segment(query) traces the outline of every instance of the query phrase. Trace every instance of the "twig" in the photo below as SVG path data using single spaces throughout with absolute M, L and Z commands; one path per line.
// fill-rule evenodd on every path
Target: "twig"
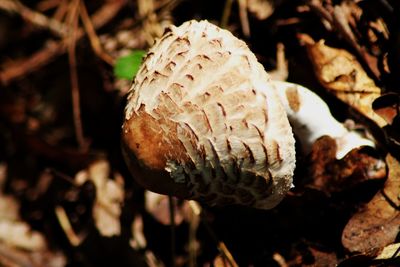
M 375 78 L 379 78 L 379 71 L 377 65 L 377 59 L 373 57 L 368 53 L 366 51 L 359 43 L 351 30 L 347 19 L 345 16 L 343 9 L 339 6 L 334 6 L 332 14 L 333 14 L 333 22 L 337 28 L 340 33 L 344 38 L 353 48 L 369 68 L 372 73 L 375 77 Z
M 226 28 L 228 24 L 229 19 L 231 12 L 233 1 L 234 0 L 225 0 L 225 7 L 224 5 L 223 13 L 221 19 L 220 25 L 222 28 Z
M 332 30 L 332 26 L 333 20 L 332 16 L 321 4 L 318 0 L 309 0 L 307 4 L 310 8 L 313 11 L 323 19 L 323 22 L 326 21 L 328 23 L 322 23 L 325 25 L 323 26 L 326 26 L 328 30 Z
M 47 64 L 57 56 L 64 54 L 67 50 L 68 44 L 68 39 L 56 42 L 54 41 L 49 42 L 43 49 L 35 53 L 28 58 L 8 65 L 9 66 L 3 66 L 4 71 L 0 72 L 0 82 L 3 84 L 7 84 L 16 79 L 22 76 L 30 73 Z M 126 0 L 117 0 L 113 1 L 107 1 L 91 18 L 94 28 L 96 29 L 100 28 L 109 22 L 121 9 L 126 4 Z M 84 35 L 83 29 L 79 28 L 76 32 L 76 41 L 79 41 Z
M 3 260 L 7 260 L 8 262 L 13 264 L 12 266 L 10 263 L 10 266 L 26 267 L 38 267 L 37 264 L 34 264 L 28 254 L 21 251 L 6 245 L 4 243 L 0 243 L 0 266 L 4 266 L 2 264 Z
M 243 33 L 246 38 L 250 37 L 250 27 L 248 18 L 247 5 L 247 1 L 245 0 L 238 0 L 239 8 L 239 14 L 242 30 Z
M 155 13 L 154 2 L 153 0 L 138 0 L 137 3 L 139 16 L 145 18 L 142 23 L 143 25 L 145 37 L 148 44 L 150 45 L 154 42 L 154 38 L 156 37 L 160 37 L 162 33 L 163 30 L 159 22 L 159 21 L 156 11 Z
M 188 201 L 188 202 L 192 212 L 191 213 L 189 225 L 189 236 L 188 240 L 189 254 L 189 267 L 193 267 L 197 266 L 196 262 L 197 254 L 197 250 L 196 235 L 200 221 L 200 215 L 201 211 L 199 205 L 194 201 L 192 200 Z
M 87 147 L 83 132 L 82 120 L 81 120 L 80 97 L 79 86 L 77 69 L 76 62 L 76 43 L 78 27 L 79 16 L 80 0 L 73 0 L 70 5 L 70 12 L 68 20 L 71 30 L 68 40 L 68 56 L 70 73 L 71 87 L 71 91 L 73 111 L 73 119 L 75 131 L 76 138 L 79 146 L 84 151 Z
M 307 4 L 310 8 L 314 12 L 329 23 L 330 31 L 336 25 L 335 31 L 343 37 L 346 42 L 350 44 L 363 62 L 376 79 L 379 79 L 380 73 L 377 64 L 377 59 L 368 53 L 365 48 L 361 46 L 351 30 L 349 23 L 347 19 L 344 15 L 343 9 L 337 5 L 333 7 L 330 5 L 326 8 L 322 6 L 320 1 L 316 0 L 309 0 Z
M 108 54 L 103 49 L 99 39 L 97 35 L 93 25 L 88 14 L 85 4 L 82 0 L 80 6 L 80 16 L 82 20 L 85 29 L 90 41 L 92 47 L 97 56 L 110 65 L 114 65 L 114 59 Z
M 76 187 L 78 187 L 80 186 L 72 177 L 57 170 L 52 168 L 49 168 L 45 170 L 45 171 L 52 175 L 53 175 L 58 178 L 60 178 L 72 185 Z
M 175 222 L 175 205 L 173 197 L 170 195 L 168 197 L 169 201 L 169 205 L 170 225 L 170 231 L 171 229 L 170 236 L 171 240 L 170 244 L 171 248 L 171 267 L 175 267 L 176 266 L 175 261 L 176 252 L 175 251 L 175 247 L 176 243 L 175 238 L 175 227 L 176 229 Z
M 178 4 L 184 0 L 166 0 L 162 2 L 157 1 L 154 3 L 154 7 L 153 12 L 161 14 L 169 11 L 174 9 Z M 134 28 L 139 26 L 144 23 L 147 18 L 148 14 L 143 14 L 145 15 L 141 15 L 133 21 L 131 19 L 130 21 L 126 23 L 126 22 L 121 23 L 120 25 L 116 27 L 117 29 L 122 27 L 122 28 L 126 29 L 127 28 Z
M 204 213 L 198 203 L 192 200 L 188 202 L 190 206 L 194 215 L 199 216 L 201 221 L 205 227 L 211 237 L 217 245 L 217 247 L 222 256 L 228 261 L 231 267 L 238 267 L 238 265 L 234 259 L 228 248 L 226 246 L 224 242 L 219 240 L 216 235 L 212 228 L 208 222 L 205 218 Z
M 37 26 L 51 30 L 52 32 L 61 37 L 65 37 L 67 33 L 67 29 L 65 25 L 55 19 L 49 18 L 41 13 L 35 11 L 23 5 L 20 1 L 16 0 L 0 0 L 0 9 L 7 11 L 11 13 L 16 13 L 20 15 L 24 19 Z
M 285 81 L 288 77 L 288 66 L 287 61 L 285 57 L 285 48 L 282 42 L 277 44 L 276 63 L 276 69 L 272 71 L 269 72 L 271 79 L 281 81 Z
M 60 2 L 64 1 L 62 0 L 41 0 L 36 6 L 37 10 L 41 11 L 42 12 L 52 9 L 60 5 Z
M 334 24 L 341 33 L 342 35 L 346 40 L 353 48 L 359 52 L 361 47 L 360 46 L 357 42 L 356 38 L 352 32 L 344 13 L 343 9 L 339 6 L 334 6 L 332 14 L 333 14 L 333 22 Z
M 72 246 L 79 246 L 83 240 L 79 237 L 78 236 L 73 229 L 71 224 L 65 211 L 63 207 L 59 206 L 55 206 L 55 211 L 56 217 L 60 225 L 69 241 Z
M 53 18 L 59 21 L 63 21 L 68 11 L 68 1 L 66 0 L 61 0 L 61 2 L 56 10 L 53 15 Z

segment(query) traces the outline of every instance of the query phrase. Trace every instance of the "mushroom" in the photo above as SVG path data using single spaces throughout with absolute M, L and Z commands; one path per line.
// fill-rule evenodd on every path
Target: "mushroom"
M 178 27 L 170 26 L 161 38 L 157 40 L 146 56 L 129 92 L 123 125 L 122 142 L 123 154 L 132 174 L 143 187 L 157 193 L 197 200 L 212 205 L 240 204 L 262 209 L 271 209 L 279 203 L 292 186 L 292 179 L 295 166 L 295 141 L 288 118 L 299 132 L 306 150 L 315 139 L 331 130 L 338 143 L 350 132 L 332 117 L 325 103 L 316 95 L 305 88 L 294 84 L 272 81 L 269 76 L 245 43 L 230 33 L 206 21 L 188 21 Z M 318 123 L 313 118 L 319 107 L 328 123 Z M 354 145 L 370 144 L 366 141 Z
M 353 149 L 362 146 L 368 146 L 375 147 L 374 143 L 370 140 L 363 137 L 361 133 L 348 129 L 341 123 L 336 120 L 332 115 L 327 104 L 316 94 L 309 89 L 297 84 L 279 81 L 271 81 L 279 95 L 280 100 L 283 104 L 294 132 L 302 148 L 302 153 L 306 155 L 311 152 L 312 146 L 316 140 L 325 135 L 329 136 L 335 140 L 337 146 L 336 159 L 342 159 L 349 152 Z
M 266 209 L 276 206 L 291 187 L 295 163 L 295 150 L 293 133 L 284 109 L 273 86 L 271 85 L 269 76 L 245 43 L 228 32 L 206 21 L 189 21 L 178 27 L 170 26 L 163 35 L 148 52 L 129 92 L 123 127 L 123 150 L 127 163 L 133 175 L 142 186 L 154 192 L 176 196 L 180 198 L 193 199 L 213 205 L 239 204 Z

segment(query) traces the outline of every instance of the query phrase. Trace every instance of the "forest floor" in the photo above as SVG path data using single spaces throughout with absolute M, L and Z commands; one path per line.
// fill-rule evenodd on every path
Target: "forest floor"
M 400 3 L 395 0 L 221 0 L 217 1 L 171 0 L 34 0 L 0 0 L 0 266 L 87 266 L 363 266 L 400 266 L 400 90 L 400 9 Z M 133 72 L 139 67 L 142 56 L 169 24 L 179 25 L 191 19 L 205 19 L 231 32 L 246 43 L 266 70 L 275 78 L 300 84 L 314 91 L 327 103 L 334 117 L 348 128 L 370 139 L 374 146 L 355 148 L 340 160 L 335 157 L 337 147 L 328 135 L 315 141 L 310 153 L 298 153 L 293 188 L 279 205 L 271 210 L 259 210 L 242 206 L 210 207 L 203 204 L 178 200 L 171 216 L 168 197 L 150 193 L 138 185 L 129 173 L 121 153 L 121 128 L 127 92 L 131 85 Z M 170 216 L 175 218 L 174 226 L 170 225 Z

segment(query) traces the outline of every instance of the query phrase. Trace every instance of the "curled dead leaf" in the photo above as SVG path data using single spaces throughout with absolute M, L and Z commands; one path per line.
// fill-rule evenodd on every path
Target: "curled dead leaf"
M 301 35 L 300 38 L 305 44 L 309 58 L 313 65 L 315 73 L 319 81 L 327 90 L 335 95 L 339 99 L 346 103 L 359 112 L 376 123 L 378 126 L 382 127 L 386 125 L 385 121 L 373 111 L 372 106 L 373 101 L 381 95 L 381 90 L 376 86 L 374 81 L 369 77 L 361 65 L 354 56 L 344 49 L 340 49 L 327 46 L 323 40 L 316 42 L 306 35 Z
M 275 8 L 274 7 L 274 2 L 276 1 L 266 0 L 247 0 L 247 5 L 248 11 L 258 19 L 260 20 L 264 20 L 266 19 L 273 14 Z
M 31 230 L 30 226 L 26 223 L 21 221 L 12 221 L 4 220 L 0 222 L 0 241 L 12 246 L 32 251 L 41 251 L 46 249 L 46 242 L 43 235 L 36 231 Z
M 400 200 L 398 197 L 400 194 L 400 165 L 399 161 L 389 154 L 386 158 L 388 169 L 388 177 L 383 190 L 379 191 L 365 207 L 354 215 L 349 221 L 345 227 L 342 234 L 342 243 L 345 248 L 351 252 L 356 252 L 367 253 L 375 255 L 382 248 L 394 242 L 399 232 L 400 218 L 400 212 L 398 208 L 400 205 Z
M 400 257 L 400 243 L 394 243 L 396 244 L 391 244 L 383 248 L 381 252 L 374 258 L 377 260 L 383 260 L 396 258 Z
M 169 196 L 159 194 L 146 190 L 145 195 L 145 205 L 146 211 L 150 214 L 160 223 L 164 225 L 170 225 L 170 221 L 171 217 L 170 215 L 169 200 Z M 177 202 L 176 198 L 174 198 L 174 221 L 175 225 L 180 225 L 185 219 L 189 217 L 190 210 L 188 201 L 184 201 L 180 203 Z
M 313 144 L 312 151 L 309 157 L 309 176 L 311 180 L 307 186 L 314 188 L 323 192 L 328 195 L 334 192 L 339 192 L 352 187 L 368 180 L 383 179 L 386 177 L 386 166 L 385 162 L 375 155 L 374 150 L 369 147 L 362 147 L 351 150 L 345 157 L 339 160 L 335 157 L 337 146 L 335 140 L 328 136 L 323 136 Z
M 110 166 L 108 162 L 104 160 L 99 160 L 90 165 L 87 170 L 79 172 L 76 176 L 75 179 L 78 184 L 82 184 L 87 180 L 91 180 L 94 184 L 96 188 L 96 197 L 93 209 L 93 216 L 97 228 L 103 236 L 108 236 L 119 235 L 121 231 L 120 218 L 121 212 L 121 208 L 124 198 L 124 185 L 123 178 L 118 174 L 114 174 L 114 179 L 110 179 Z
M 375 112 L 376 113 L 381 117 L 389 124 L 393 124 L 394 119 L 400 114 L 400 95 L 395 93 L 389 93 L 379 97 L 374 101 L 372 106 Z
M 30 226 L 25 222 L 21 221 L 19 215 L 19 211 L 20 205 L 16 199 L 10 196 L 4 195 L 0 193 L 0 243 L 4 243 L 10 246 L 20 248 L 31 251 L 43 251 L 47 246 L 44 236 L 40 233 L 32 230 Z

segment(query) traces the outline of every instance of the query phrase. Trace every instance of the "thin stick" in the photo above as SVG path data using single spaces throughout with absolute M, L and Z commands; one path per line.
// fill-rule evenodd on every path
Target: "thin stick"
M 82 239 L 78 237 L 78 236 L 73 229 L 71 224 L 65 211 L 63 207 L 59 206 L 55 206 L 55 211 L 56 217 L 60 225 L 69 241 L 71 245 L 76 247 L 77 246 L 82 243 Z
M 170 195 L 168 196 L 169 200 L 169 204 L 170 222 L 170 227 L 171 233 L 170 231 L 171 239 L 171 244 L 170 242 L 171 248 L 171 267 L 175 267 L 175 259 L 176 255 L 175 246 L 176 245 L 175 234 L 175 210 L 174 200 L 172 196 Z
M 0 0 L 0 9 L 13 13 L 19 14 L 22 18 L 31 23 L 40 27 L 49 29 L 50 30 L 57 35 L 62 37 L 66 35 L 67 31 L 65 25 L 54 19 L 48 17 L 27 7 L 17 0 Z
M 78 187 L 80 186 L 72 177 L 57 170 L 52 168 L 49 168 L 44 171 L 46 171 L 52 175 L 58 178 L 60 178 L 64 180 L 72 185 L 76 187 Z
M 284 81 L 287 79 L 288 75 L 288 67 L 287 62 L 285 56 L 285 48 L 282 42 L 277 44 L 276 63 L 276 69 L 272 71 L 269 72 L 271 79 L 280 81 Z
M 71 91 L 73 111 L 73 119 L 75 131 L 75 135 L 79 146 L 84 151 L 87 147 L 83 132 L 82 120 L 81 120 L 80 97 L 78 77 L 76 62 L 76 44 L 78 25 L 78 16 L 80 4 L 80 0 L 74 0 L 71 4 L 70 8 L 71 12 L 69 20 L 70 28 L 72 29 L 69 36 L 68 53 L 69 64 L 71 85 Z
M 7 66 L 2 66 L 3 71 L 0 72 L 0 82 L 5 85 L 20 77 L 28 74 L 47 64 L 57 56 L 64 54 L 68 49 L 68 39 L 56 42 L 49 42 L 44 48 L 30 56 L 30 57 L 24 60 L 15 61 Z M 126 4 L 126 0 L 118 0 L 114 1 L 107 1 L 91 18 L 91 20 L 95 29 L 100 28 L 109 22 L 122 8 Z M 79 41 L 84 35 L 84 30 L 80 28 L 76 32 L 76 41 Z
M 6 261 L 10 264 L 6 266 L 28 267 L 38 267 L 32 261 L 31 256 L 30 258 L 28 253 L 24 253 L 23 251 L 8 245 L 5 243 L 0 243 L 0 262 L 0 266 L 4 266 L 2 265 L 1 264 L 5 261 Z
M 229 19 L 231 12 L 233 0 L 226 0 L 223 12 L 221 19 L 220 25 L 222 28 L 226 28 L 228 24 Z
M 95 52 L 97 56 L 107 63 L 112 66 L 114 64 L 114 60 L 110 55 L 105 52 L 97 35 L 94 27 L 91 21 L 86 8 L 85 3 L 81 0 L 80 7 L 80 16 L 84 25 L 85 30 L 88 35 L 93 51 Z
M 242 30 L 243 33 L 246 38 L 250 37 L 250 27 L 248 18 L 247 7 L 247 1 L 245 0 L 238 0 L 239 8 L 239 14 Z
M 63 21 L 68 11 L 68 0 L 61 0 L 61 2 L 57 8 L 53 15 L 53 18 L 59 21 Z
M 224 242 L 219 240 L 217 236 L 205 217 L 204 214 L 200 206 L 197 202 L 191 200 L 189 203 L 190 206 L 194 215 L 199 216 L 200 220 L 203 224 L 211 237 L 217 245 L 217 247 L 222 256 L 228 261 L 231 267 L 239 267 L 229 250 L 226 246 Z
M 200 216 L 201 210 L 199 206 L 195 201 L 191 200 L 188 202 L 192 212 L 191 211 L 189 230 L 189 242 L 188 240 L 189 248 L 189 266 L 191 267 L 195 267 L 196 265 L 197 251 L 196 234 L 199 226 L 200 220 Z
M 342 36 L 346 42 L 347 42 L 351 45 L 365 65 L 369 68 L 369 71 L 373 74 L 375 78 L 379 79 L 380 75 L 379 70 L 377 66 L 377 59 L 367 52 L 365 48 L 361 46 L 352 32 L 347 20 L 343 13 L 342 7 L 338 6 L 329 6 L 325 9 L 318 0 L 311 0 L 307 3 L 310 8 L 313 11 L 322 18 L 328 21 L 330 27 L 336 26 L 335 28 L 336 32 Z
M 60 2 L 64 0 L 43 0 L 36 5 L 36 9 L 42 12 L 55 8 L 60 5 Z

